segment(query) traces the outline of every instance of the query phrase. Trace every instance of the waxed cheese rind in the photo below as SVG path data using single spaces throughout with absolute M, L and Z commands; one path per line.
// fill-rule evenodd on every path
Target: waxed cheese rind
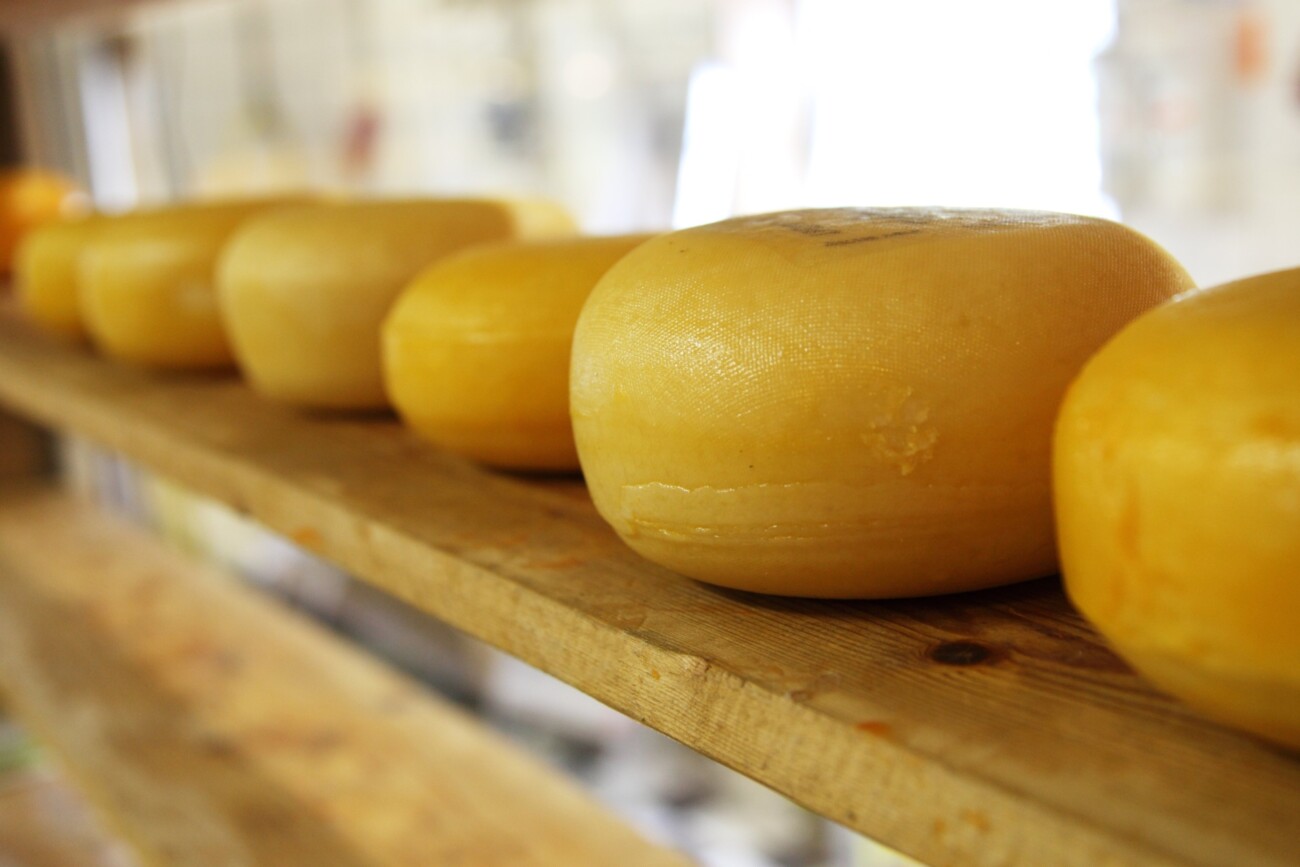
M 381 323 L 402 290 L 425 266 L 470 245 L 502 240 L 525 233 L 563 235 L 572 232 L 572 220 L 558 207 L 539 202 L 478 200 L 405 200 L 329 204 L 283 211 L 248 225 L 231 243 L 221 265 L 221 304 L 242 370 L 254 388 L 269 398 L 302 405 L 341 408 L 377 408 L 389 405 L 383 384 L 380 338 Z
M 1058 214 L 846 209 L 743 218 L 665 235 L 640 247 L 608 272 L 588 301 L 575 334 L 571 402 L 579 454 L 597 509 L 631 545 L 651 559 L 692 577 L 741 589 L 811 596 L 903 596 L 972 589 L 1050 573 L 1055 565 L 1049 486 L 1050 431 L 1060 397 L 1089 354 L 1129 319 L 1192 285 L 1182 268 L 1148 239 L 1113 223 Z
M 102 221 L 93 217 L 42 224 L 28 233 L 19 244 L 15 257 L 15 285 L 18 302 L 25 315 L 46 332 L 71 340 L 85 340 L 87 335 L 78 297 L 80 258 Z
M 578 467 L 568 405 L 570 352 L 573 330 L 586 298 L 599 278 L 620 258 L 652 235 L 635 235 L 488 244 L 458 253 L 430 267 L 411 283 L 388 316 L 383 329 L 385 385 L 396 409 L 410 427 L 439 446 L 491 465 L 523 470 L 570 471 Z
M 1164 688 L 1216 718 L 1300 749 L 1300 560 L 1300 298 L 1300 269 L 1245 280 L 1190 295 L 1135 321 L 1095 356 L 1071 388 L 1057 426 L 1054 469 L 1060 545 L 1066 588 L 1072 600 L 1134 667 Z
M 217 308 L 214 270 L 219 254 L 230 235 L 249 217 L 284 204 L 284 200 L 268 199 L 180 205 L 104 219 L 79 259 L 78 302 L 86 325 L 96 347 L 114 359 L 165 369 L 228 368 L 234 360 Z

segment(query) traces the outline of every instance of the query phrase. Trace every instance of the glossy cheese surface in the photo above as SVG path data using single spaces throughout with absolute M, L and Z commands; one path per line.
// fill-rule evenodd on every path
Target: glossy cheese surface
M 652 235 L 493 244 L 477 247 L 447 258 L 421 274 L 404 292 L 385 323 L 383 337 L 385 380 L 392 402 L 409 426 L 438 445 L 484 463 L 515 469 L 563 471 L 578 469 L 568 405 L 570 352 L 574 327 L 585 300 L 598 280 L 614 263 Z
M 380 327 L 400 291 L 425 267 L 449 254 L 475 244 L 521 237 L 541 237 L 572 234 L 573 220 L 558 207 L 545 202 L 474 200 L 407 200 L 318 205 L 285 210 L 253 222 L 235 238 L 223 259 L 220 278 L 222 311 L 233 339 L 240 366 L 254 388 L 270 398 L 307 406 L 362 409 L 388 406 L 381 371 Z
M 1068 593 L 1077 606 L 1142 674 L 1209 715 L 1300 749 L 1300 269 L 1257 277 L 1192 294 L 1137 320 L 1097 354 L 1071 388 L 1057 428 L 1054 467 L 1062 565 Z
M 232 233 L 249 217 L 284 204 L 283 200 L 254 200 L 234 202 L 182 205 L 103 219 L 80 260 L 79 304 L 87 328 L 96 346 L 111 358 L 162 369 L 202 369 L 231 367 L 234 359 L 216 306 L 215 269 L 219 254 Z
M 576 329 L 571 400 L 578 451 L 597 508 L 629 544 L 650 559 L 704 581 L 760 592 L 829 597 L 888 597 L 960 591 L 1048 574 L 1056 567 L 1048 480 L 1051 426 L 1065 387 L 1093 351 L 1130 319 L 1191 285 L 1184 270 L 1146 237 L 1106 221 L 1048 213 L 919 209 L 835 209 L 745 217 L 672 233 L 644 244 L 609 270 L 590 298 Z
M 79 260 L 103 220 L 92 218 L 47 223 L 29 232 L 19 245 L 15 265 L 15 286 L 19 303 L 25 315 L 47 332 L 72 340 L 85 339 L 86 331 L 78 298 Z

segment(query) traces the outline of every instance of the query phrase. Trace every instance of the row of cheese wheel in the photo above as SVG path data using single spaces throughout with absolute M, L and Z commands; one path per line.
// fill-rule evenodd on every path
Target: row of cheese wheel
M 347 203 L 265 202 L 185 207 L 51 227 L 34 234 L 19 255 L 20 294 L 33 319 L 68 335 L 85 328 L 109 356 L 164 368 L 238 364 L 260 394 L 299 405 L 366 409 L 391 403 L 418 433 L 481 462 L 523 470 L 583 469 L 599 513 L 645 557 L 701 580 L 749 591 L 830 597 L 889 597 L 969 590 L 1055 572 L 1059 553 L 1072 598 L 1130 661 L 1156 681 L 1217 716 L 1297 747 L 1300 736 L 1300 271 L 1171 299 L 1193 286 L 1181 266 L 1149 240 L 1115 223 L 1060 214 L 936 209 L 845 209 L 764 214 L 656 236 L 577 238 L 564 212 L 543 202 L 443 201 Z M 1051 483 L 1055 426 L 1055 518 Z

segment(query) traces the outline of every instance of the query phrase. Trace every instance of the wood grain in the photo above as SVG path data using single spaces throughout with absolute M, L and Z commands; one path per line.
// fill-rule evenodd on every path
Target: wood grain
M 1118 661 L 1069 607 L 1054 579 L 945 599 L 880 603 L 846 603 L 769 599 L 709 589 L 652 566 L 629 551 L 595 515 L 578 481 L 510 478 L 485 472 L 422 445 L 389 419 L 305 415 L 260 401 L 235 379 L 156 377 L 48 344 L 12 322 L 0 322 L 0 401 L 51 426 L 73 429 L 260 519 L 370 581 L 830 817 L 934 865 L 1290 865 L 1300 849 L 1300 761 L 1209 723 L 1147 687 Z
M 84 788 L 142 853 L 144 863 L 184 867 L 357 867 L 642 865 L 646 867 L 685 867 L 686 859 L 646 843 L 562 778 L 435 698 L 324 631 L 230 578 L 199 567 L 121 520 L 49 491 L 0 496 L 0 677 L 22 720 L 60 754 Z

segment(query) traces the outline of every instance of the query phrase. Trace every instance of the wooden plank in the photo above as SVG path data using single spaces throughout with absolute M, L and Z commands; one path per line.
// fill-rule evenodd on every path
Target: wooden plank
M 74 429 L 261 520 L 372 582 L 830 817 L 934 865 L 1290 865 L 1300 849 L 1300 761 L 1209 723 L 1144 686 L 1070 609 L 1054 580 L 944 599 L 874 603 L 845 603 L 768 599 L 709 589 L 641 561 L 601 523 L 577 481 L 525 479 L 484 472 L 420 444 L 389 419 L 300 414 L 259 400 L 233 378 L 156 377 L 46 343 L 12 322 L 0 322 L 0 400 L 52 426 Z
M 426 867 L 432 865 L 527 867 L 616 864 L 684 867 L 686 859 L 646 843 L 557 774 L 320 628 L 237 582 L 196 565 L 119 519 L 47 490 L 0 497 L 0 678 L 25 724 L 58 752 L 85 789 L 141 851 L 145 864 L 304 867 Z

